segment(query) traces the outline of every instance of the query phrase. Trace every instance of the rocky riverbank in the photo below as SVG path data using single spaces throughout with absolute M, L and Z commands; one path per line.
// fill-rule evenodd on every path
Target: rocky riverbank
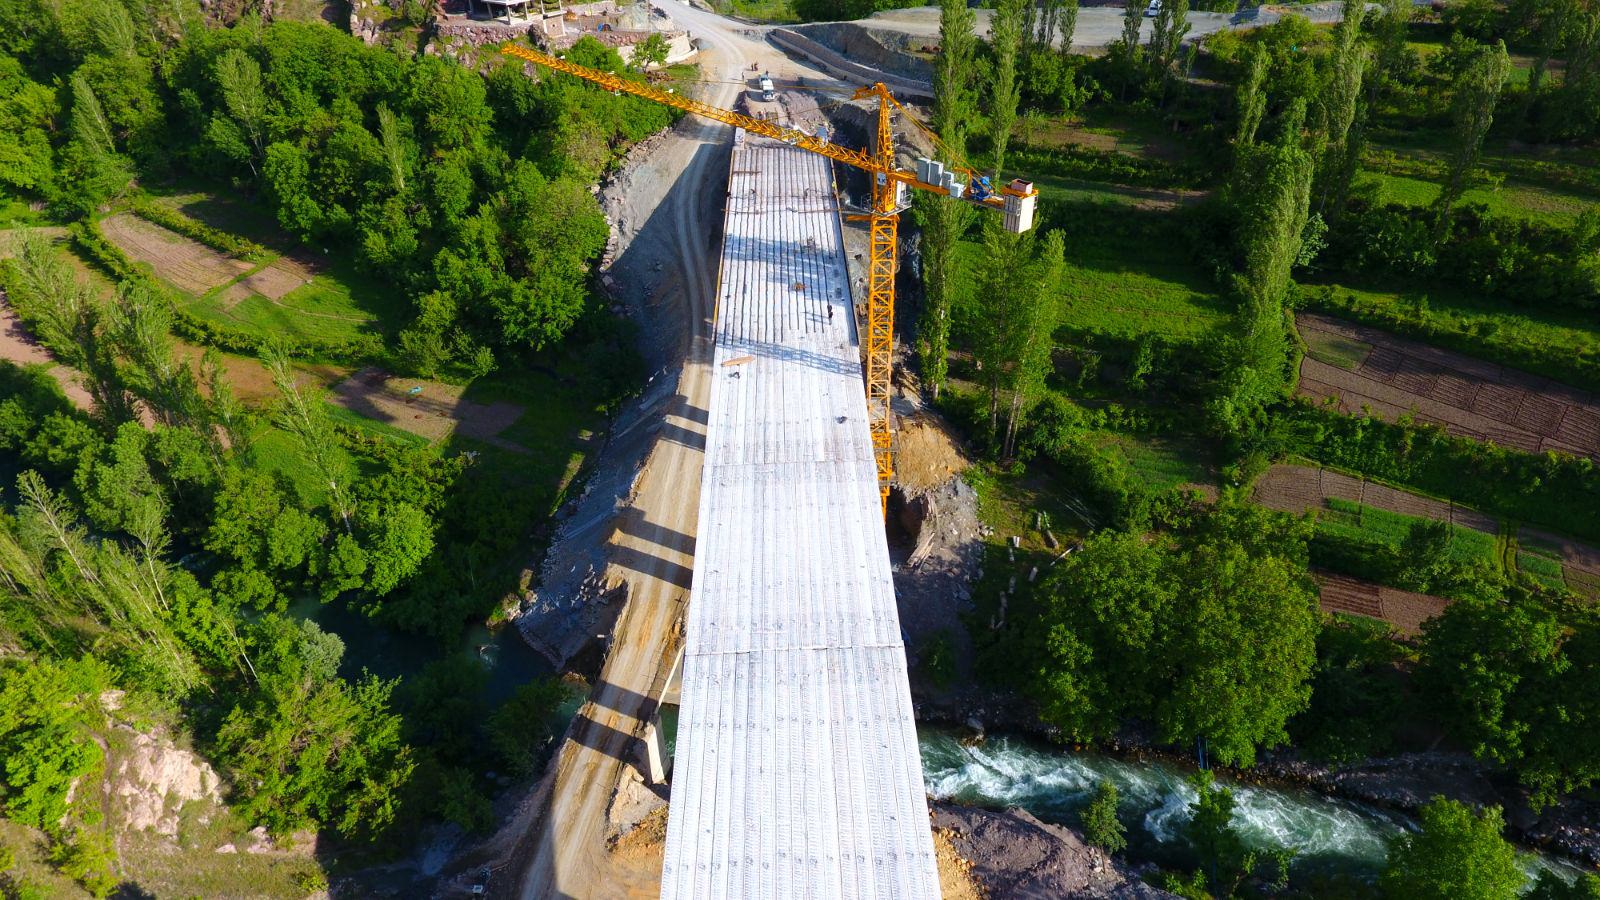
M 993 811 L 947 803 L 935 803 L 932 808 L 934 831 L 949 839 L 956 852 L 970 865 L 965 873 L 984 888 L 989 899 L 1019 898 L 1167 898 L 1176 896 L 1142 883 L 1137 872 L 1088 844 L 1073 830 L 1041 821 L 1022 809 Z

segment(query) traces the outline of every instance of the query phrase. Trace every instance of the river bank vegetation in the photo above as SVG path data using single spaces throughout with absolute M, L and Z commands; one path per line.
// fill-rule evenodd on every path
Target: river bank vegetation
M 1186 3 L 1168 3 L 1141 33 L 1142 9 L 1130 4 L 1123 40 L 1095 59 L 1069 55 L 1072 16 L 1045 27 L 1031 4 L 1000 0 L 989 42 L 976 41 L 961 3 L 942 5 L 943 53 L 936 57 L 934 125 L 957 158 L 1034 181 L 1041 189 L 1040 238 L 1015 238 L 941 200 L 919 200 L 924 302 L 915 332 L 924 390 L 974 444 L 981 509 L 995 529 L 968 624 L 974 678 L 1027 696 L 1060 739 L 1087 743 L 1124 735 L 1240 767 L 1268 752 L 1346 763 L 1441 745 L 1476 756 L 1484 770 L 1520 786 L 1503 795 L 1540 812 L 1583 795 L 1600 774 L 1600 712 L 1578 696 L 1600 686 L 1589 652 L 1598 619 L 1562 558 L 1522 555 L 1491 523 L 1532 526 L 1600 545 L 1600 447 L 1537 454 L 1450 432 L 1416 411 L 1342 409 L 1298 395 L 1305 350 L 1295 313 L 1313 309 L 1589 389 L 1600 342 L 1591 314 L 1600 298 L 1600 193 L 1587 168 L 1600 127 L 1600 70 L 1593 68 L 1600 15 L 1590 4 L 1451 3 L 1441 15 L 1404 4 L 1344 4 L 1342 24 L 1317 27 L 1301 16 L 1187 43 Z M 1394 873 L 1350 895 L 1514 897 L 1530 885 L 1506 873 L 1500 815 L 1438 805 L 1423 810 L 1424 831 L 1455 835 L 1393 846 Z M 1404 509 L 1315 497 L 1304 517 L 1255 506 L 1254 482 L 1274 464 L 1307 461 L 1426 499 Z M 1385 623 L 1319 609 L 1319 575 L 1334 573 L 1438 598 L 1444 610 L 1408 637 Z M 1230 863 L 1171 884 L 1188 896 L 1295 892 L 1234 853 Z M 1478 873 L 1419 893 L 1399 870 L 1436 866 Z M 1373 348 L 1322 344 L 1315 351 L 1341 369 L 1359 369 Z M 1489 534 L 1423 514 L 1440 500 L 1473 511 Z M 1031 123 L 1023 140 L 1010 123 L 1009 92 Z M 1017 254 L 1062 277 L 1040 282 Z M 1400 177 L 1432 185 L 1429 193 L 1397 190 Z M 1133 464 L 1157 449 L 1182 461 Z M 1062 262 L 1038 250 L 1061 236 Z M 1561 896 L 1565 886 L 1540 882 L 1537 895 Z

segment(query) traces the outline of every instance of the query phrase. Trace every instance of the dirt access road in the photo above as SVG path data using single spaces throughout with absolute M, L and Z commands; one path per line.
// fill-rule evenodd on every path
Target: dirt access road
M 641 735 L 677 653 L 679 625 L 687 603 L 692 570 L 709 389 L 710 330 L 719 254 L 714 242 L 720 228 L 729 132 L 725 126 L 691 117 L 658 141 L 626 187 L 621 209 L 612 214 L 618 229 L 618 254 L 660 252 L 677 271 L 664 272 L 643 296 L 666 357 L 683 360 L 675 396 L 662 406 L 665 422 L 607 544 L 607 579 L 625 586 L 628 600 L 615 625 L 599 681 L 569 731 L 549 777 L 548 796 L 516 894 L 525 898 L 655 897 L 659 894 L 660 855 L 617 857 L 608 851 L 608 809 L 625 767 L 634 765 Z M 746 35 L 745 26 L 671 0 L 656 3 L 706 46 L 699 61 L 708 84 L 702 100 L 724 107 L 733 107 L 752 62 L 779 77 L 804 75 L 810 83 L 832 81 L 787 59 L 766 43 Z M 637 246 L 652 240 L 661 246 Z

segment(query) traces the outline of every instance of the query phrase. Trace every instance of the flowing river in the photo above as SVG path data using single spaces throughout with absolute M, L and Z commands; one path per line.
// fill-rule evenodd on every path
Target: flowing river
M 924 725 L 919 728 L 922 761 L 929 793 L 933 798 L 989 807 L 1021 806 L 1042 820 L 1076 826 L 1078 810 L 1087 803 L 1099 780 L 1108 779 L 1120 790 L 1122 820 L 1127 829 L 1129 859 L 1178 868 L 1194 868 L 1195 862 L 1181 836 L 1195 792 L 1186 780 L 1191 771 L 1167 761 L 1135 761 L 1092 751 L 1077 751 L 1008 735 L 991 735 L 981 746 L 963 747 L 954 731 Z M 1382 868 L 1387 840 L 1415 823 L 1406 815 L 1301 789 L 1236 783 L 1219 776 L 1219 782 L 1232 788 L 1235 799 L 1235 822 L 1246 842 L 1256 848 L 1289 847 L 1296 849 L 1293 871 L 1297 879 L 1372 878 Z M 1523 866 L 1532 875 L 1549 868 L 1571 880 L 1581 869 L 1564 861 L 1532 853 L 1523 855 Z

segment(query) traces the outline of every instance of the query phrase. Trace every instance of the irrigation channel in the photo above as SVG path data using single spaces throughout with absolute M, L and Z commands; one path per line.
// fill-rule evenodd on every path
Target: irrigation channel
M 963 746 L 956 731 L 921 725 L 918 733 L 928 791 L 933 798 L 992 808 L 1021 807 L 1044 821 L 1077 826 L 1078 814 L 1102 779 L 1110 779 L 1121 796 L 1120 817 L 1127 829 L 1129 860 L 1191 870 L 1197 864 L 1181 835 L 1196 793 L 1186 780 L 1193 771 L 1167 761 L 1138 761 L 1093 751 L 1077 751 L 1011 735 L 992 734 L 979 746 Z M 1385 863 L 1387 839 L 1416 824 L 1404 814 L 1296 788 L 1237 783 L 1221 775 L 1218 782 L 1234 790 L 1235 822 L 1246 842 L 1254 848 L 1291 847 L 1297 851 L 1290 872 L 1302 884 L 1342 878 L 1371 879 Z M 1558 858 L 1527 852 L 1521 859 L 1530 876 L 1550 868 L 1570 880 L 1584 869 Z

